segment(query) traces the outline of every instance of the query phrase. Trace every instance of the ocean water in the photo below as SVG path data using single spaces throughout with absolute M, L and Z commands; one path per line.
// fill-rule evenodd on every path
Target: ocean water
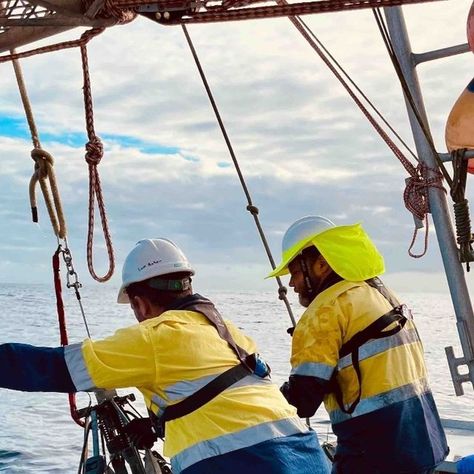
M 67 398 L 64 394 L 27 393 L 0 389 L 0 471 L 14 474 L 33 473 L 65 474 L 77 472 L 82 442 L 83 431 L 70 419 Z M 465 396 L 455 397 L 444 352 L 444 346 L 453 345 L 458 356 L 460 352 L 453 308 L 448 295 L 412 293 L 403 295 L 403 299 L 412 309 L 424 346 L 431 384 L 442 418 L 474 421 L 474 394 L 470 386 L 465 386 Z M 287 377 L 289 372 L 290 338 L 286 332 L 291 322 L 283 304 L 278 299 L 276 293 L 203 293 L 212 299 L 225 317 L 231 319 L 257 341 L 260 351 L 272 367 L 273 380 L 280 385 Z M 28 285 L 0 284 L 0 342 L 21 342 L 44 346 L 58 346 L 59 337 L 54 292 L 49 285 Z M 115 303 L 116 289 L 105 286 L 81 289 L 81 294 L 92 338 L 100 338 L 123 326 L 134 324 L 134 318 L 129 308 Z M 86 334 L 77 302 L 71 290 L 64 289 L 63 293 L 66 309 L 70 342 L 81 341 Z M 321 407 L 312 421 L 321 441 L 333 438 L 324 408 Z M 85 406 L 90 402 L 87 394 L 79 394 L 78 407 Z M 297 317 L 303 312 L 292 295 L 290 295 L 294 312 Z M 143 403 L 136 402 L 137 409 L 144 412 Z M 474 453 L 474 436 L 468 442 Z M 120 394 L 132 392 L 121 389 Z

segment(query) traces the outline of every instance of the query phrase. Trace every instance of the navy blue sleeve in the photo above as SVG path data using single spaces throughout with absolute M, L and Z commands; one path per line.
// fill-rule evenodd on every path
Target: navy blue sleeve
M 0 345 L 0 387 L 16 390 L 38 392 L 57 392 L 70 393 L 77 392 L 69 373 L 64 357 L 64 347 L 53 348 L 45 347 L 38 347 L 26 344 L 12 343 L 8 343 Z
M 316 411 L 322 402 L 325 395 L 329 390 L 329 381 L 317 377 L 297 375 L 291 375 L 288 382 L 284 383 L 280 390 L 290 404 L 296 407 L 298 416 L 303 418 L 313 416 Z

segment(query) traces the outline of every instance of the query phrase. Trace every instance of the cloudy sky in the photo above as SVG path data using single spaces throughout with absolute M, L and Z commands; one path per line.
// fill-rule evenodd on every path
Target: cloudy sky
M 276 260 L 279 259 L 281 237 L 290 223 L 303 215 L 322 214 L 343 225 L 361 220 L 386 258 L 387 278 L 398 289 L 445 290 L 433 226 L 428 253 L 423 259 L 414 260 L 406 254 L 413 234 L 413 218 L 403 205 L 405 171 L 329 71 L 287 19 L 271 20 L 188 26 L 220 110 Z M 112 285 L 118 285 L 123 258 L 136 241 L 144 237 L 170 237 L 181 246 L 198 269 L 200 289 L 272 289 L 274 283 L 262 280 L 270 268 L 234 169 L 180 27 L 164 27 L 140 17 L 131 24 L 111 28 L 90 43 L 89 53 L 95 110 L 95 127 L 105 146 L 105 155 L 99 167 L 118 266 Z M 69 241 L 81 282 L 92 285 L 85 262 L 87 223 L 88 170 L 84 158 L 85 132 L 80 55 L 77 49 L 25 59 L 22 64 L 43 147 L 55 157 L 55 166 L 68 223 Z M 40 225 L 31 223 L 27 187 L 34 166 L 29 154 L 32 148 L 11 64 L 0 64 L 0 282 L 47 282 L 51 280 L 50 257 L 57 246 L 44 207 L 40 207 Z M 399 87 L 370 10 L 305 16 L 308 25 L 405 139 L 412 143 Z M 466 20 L 471 0 L 453 0 L 403 7 L 414 51 L 421 52 L 466 42 Z M 437 148 L 444 153 L 444 126 L 453 103 L 472 78 L 473 58 L 470 53 L 420 66 L 419 72 Z M 96 229 L 95 261 L 99 275 L 105 273 L 107 264 L 101 231 Z M 49 40 L 79 37 L 80 29 Z

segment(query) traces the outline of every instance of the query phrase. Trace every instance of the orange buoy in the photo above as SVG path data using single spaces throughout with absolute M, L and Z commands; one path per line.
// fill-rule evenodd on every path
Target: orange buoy
M 448 117 L 445 132 L 445 141 L 449 152 L 461 149 L 474 149 L 474 78 L 459 97 L 455 103 Z M 468 160 L 468 172 L 474 174 L 474 159 Z
M 474 52 L 474 0 L 473 2 L 468 13 L 467 26 L 467 37 L 469 46 L 472 52 Z

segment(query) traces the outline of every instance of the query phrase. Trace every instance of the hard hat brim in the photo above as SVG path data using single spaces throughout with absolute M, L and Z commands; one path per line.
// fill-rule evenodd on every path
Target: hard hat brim
M 309 236 L 309 237 L 298 242 L 283 253 L 282 261 L 266 278 L 276 277 L 283 276 L 289 273 L 288 266 L 295 257 L 301 253 L 304 248 L 311 246 L 313 242 L 314 236 Z
M 283 254 L 282 263 L 265 278 L 281 276 L 289 273 L 288 264 L 305 248 L 313 244 L 336 273 L 346 280 L 351 281 L 363 281 L 384 273 L 385 269 L 383 258 L 361 225 L 357 223 L 352 225 L 334 227 L 299 242 Z
M 117 303 L 122 304 L 126 304 L 130 303 L 130 301 L 127 293 L 126 292 L 126 286 L 124 285 L 122 285 L 118 293 L 117 299 Z

